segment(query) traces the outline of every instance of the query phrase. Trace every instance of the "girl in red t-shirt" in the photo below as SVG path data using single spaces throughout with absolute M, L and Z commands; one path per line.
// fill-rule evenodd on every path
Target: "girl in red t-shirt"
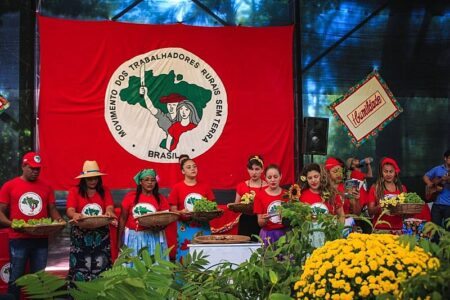
M 341 197 L 338 194 L 336 189 L 331 184 L 330 179 L 325 170 L 321 168 L 321 166 L 315 163 L 312 163 L 304 167 L 301 178 L 304 180 L 304 186 L 300 197 L 300 201 L 311 205 L 320 204 L 324 204 L 328 213 L 338 216 L 340 221 L 344 223 L 345 219 Z
M 236 192 L 235 203 L 241 203 L 241 198 L 245 193 L 249 193 L 253 191 L 255 195 L 262 192 L 265 187 L 267 187 L 267 182 L 261 177 L 264 170 L 264 166 L 262 157 L 258 155 L 254 155 L 249 158 L 247 164 L 247 168 L 249 179 L 238 184 L 236 188 Z M 256 215 L 241 214 L 239 219 L 238 232 L 239 235 L 245 235 L 251 237 L 259 234 L 260 228 L 258 224 L 257 217 Z
M 183 214 L 193 211 L 193 204 L 197 201 L 204 197 L 210 201 L 214 201 L 215 197 L 212 191 L 208 185 L 202 182 L 197 181 L 197 176 L 198 172 L 196 163 L 191 158 L 187 158 L 180 161 L 181 169 L 184 176 L 184 180 L 175 184 L 170 192 L 169 197 L 170 210 L 176 212 Z M 181 260 L 189 251 L 187 245 L 190 244 L 195 236 L 206 235 L 211 235 L 211 230 L 208 222 L 197 222 L 189 220 L 185 215 L 182 220 L 177 221 L 177 244 L 176 259 Z
M 268 185 L 261 193 L 256 194 L 254 201 L 254 213 L 257 214 L 258 223 L 261 228 L 259 235 L 264 242 L 266 246 L 277 241 L 282 236 L 286 234 L 286 229 L 282 222 L 281 217 L 277 211 L 277 209 L 286 199 L 282 198 L 286 191 L 280 187 L 280 183 L 282 176 L 280 169 L 277 165 L 272 164 L 266 168 L 265 175 Z
M 385 157 L 380 162 L 378 178 L 375 183 L 370 188 L 367 201 L 369 213 L 373 216 L 373 224 L 376 225 L 375 229 L 389 230 L 394 234 L 401 234 L 402 232 L 403 220 L 401 216 L 397 215 L 390 215 L 386 214 L 381 217 L 380 220 L 388 222 L 390 224 L 376 224 L 382 211 L 380 200 L 389 195 L 397 195 L 403 192 L 407 192 L 406 187 L 401 182 L 399 177 L 400 169 L 396 161 L 391 158 Z M 425 204 L 421 213 L 413 216 L 413 217 L 425 220 L 430 220 L 430 214 L 428 206 Z
M 83 229 L 77 226 L 72 226 L 70 236 L 71 244 L 70 251 L 68 279 L 72 281 L 88 281 L 97 277 L 102 272 L 111 267 L 111 254 L 109 230 L 109 225 L 94 229 Z M 116 218 L 114 211 L 114 206 L 112 197 L 108 188 L 103 185 L 101 176 L 106 175 L 100 172 L 97 162 L 93 161 L 85 161 L 83 167 L 83 172 L 75 178 L 80 179 L 78 187 L 69 190 L 66 206 L 66 215 L 76 223 L 84 216 L 104 215 Z
M 141 216 L 150 213 L 160 211 L 169 211 L 169 205 L 167 199 L 159 193 L 159 188 L 157 180 L 157 175 L 155 169 L 143 169 L 134 176 L 134 180 L 137 186 L 135 191 L 128 193 L 124 198 L 121 205 L 122 210 L 119 222 L 118 235 L 119 248 L 124 245 L 133 250 L 133 254 L 137 255 L 142 248 L 147 247 L 150 254 L 154 254 L 156 249 L 156 245 L 160 245 L 161 256 L 168 247 L 164 228 L 160 227 L 146 228 L 139 226 L 136 219 Z

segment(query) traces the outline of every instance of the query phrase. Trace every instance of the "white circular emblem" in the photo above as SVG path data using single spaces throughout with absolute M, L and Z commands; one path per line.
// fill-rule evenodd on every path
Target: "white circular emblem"
M 273 223 L 277 224 L 281 224 L 282 222 L 281 216 L 279 215 L 277 207 L 281 206 L 282 202 L 281 200 L 277 200 L 271 203 L 270 204 L 267 209 L 267 214 L 271 215 L 275 215 L 268 219 Z
M 217 142 L 221 135 L 227 120 L 228 110 L 226 90 L 218 74 L 204 61 L 193 53 L 181 48 L 162 48 L 133 57 L 119 66 L 110 78 L 105 97 L 105 119 L 108 127 L 115 140 L 127 151 L 138 158 L 152 162 L 165 163 L 176 162 L 179 155 L 184 153 L 194 158 L 206 152 Z
M 35 155 L 34 158 L 34 162 L 39 163 L 41 162 L 41 157 L 39 155 Z
M 11 272 L 10 263 L 6 263 L 1 267 L 0 272 L 0 278 L 3 282 L 7 284 L 9 282 L 10 272 Z
M 315 215 L 324 214 L 328 214 L 329 212 L 329 210 L 327 206 L 323 203 L 318 202 L 311 205 L 312 209 L 312 214 Z
M 195 202 L 201 199 L 202 199 L 202 195 L 201 195 L 197 193 L 190 193 L 185 197 L 184 204 L 185 208 L 189 211 L 193 211 L 194 205 Z
M 34 216 L 38 214 L 42 211 L 42 201 L 41 197 L 37 194 L 32 192 L 27 192 L 20 197 L 18 205 L 19 206 L 19 210 L 24 214 L 28 216 Z
M 157 210 L 152 204 L 146 203 L 138 203 L 138 204 L 134 206 L 132 211 L 134 219 L 135 218 L 150 213 L 156 212 Z
M 103 215 L 103 211 L 101 206 L 99 204 L 95 203 L 91 203 L 86 205 L 82 208 L 81 212 L 83 215 L 92 216 L 96 216 Z

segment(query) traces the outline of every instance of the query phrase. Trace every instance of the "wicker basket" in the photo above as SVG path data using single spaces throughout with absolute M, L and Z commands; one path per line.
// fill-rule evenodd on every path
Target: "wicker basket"
M 66 225 L 66 222 L 59 222 L 61 223 L 49 224 L 41 224 L 30 226 L 25 226 L 21 228 L 20 227 L 20 231 L 28 234 L 35 235 L 51 235 L 59 233 Z
M 156 213 L 151 213 L 138 217 L 137 220 L 140 226 L 147 227 L 153 227 L 157 226 L 164 227 L 171 223 L 176 221 L 178 220 L 180 216 L 178 213 L 170 212 L 154 212 Z
M 227 206 L 231 211 L 239 213 L 243 213 L 249 215 L 254 215 L 253 208 L 253 203 L 231 203 L 227 204 Z
M 72 219 L 70 222 L 72 225 L 77 226 L 84 229 L 94 229 L 105 226 L 110 224 L 110 223 L 114 218 L 106 216 L 83 216 L 83 218 L 79 219 L 77 223 L 75 223 Z
M 223 215 L 223 210 L 215 210 L 217 211 L 198 212 L 191 212 L 184 214 L 186 216 L 191 218 L 192 220 L 200 222 L 208 222 Z
M 250 241 L 250 237 L 241 235 L 206 235 L 204 236 L 198 236 L 194 238 L 194 243 L 203 244 L 230 244 L 241 243 L 245 243 Z
M 402 204 L 398 204 L 395 206 L 389 208 L 390 214 L 397 215 L 409 215 L 416 214 L 421 212 L 425 204 L 423 203 L 404 203 Z

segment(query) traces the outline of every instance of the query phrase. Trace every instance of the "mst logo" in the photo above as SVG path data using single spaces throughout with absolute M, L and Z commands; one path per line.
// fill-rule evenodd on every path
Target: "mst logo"
M 194 54 L 181 48 L 161 48 L 135 57 L 123 63 L 114 73 L 110 79 L 105 96 L 105 119 L 111 133 L 119 144 L 130 153 L 139 158 L 147 161 L 167 163 L 176 161 L 179 155 L 185 153 L 193 157 L 199 156 L 213 146 L 220 137 L 226 122 L 228 111 L 226 91 L 221 80 L 214 70 L 205 62 Z
M 42 201 L 41 197 L 37 194 L 32 192 L 27 192 L 20 197 L 18 205 L 20 211 L 24 214 L 28 216 L 34 216 L 38 214 L 42 211 Z
M 84 206 L 81 211 L 82 214 L 88 216 L 96 216 L 103 215 L 103 211 L 101 206 L 99 204 L 95 203 L 89 203 Z
M 147 214 L 156 212 L 157 210 L 152 204 L 146 203 L 139 203 L 133 207 L 132 213 L 134 218 L 138 218 L 139 217 Z
M 10 264 L 9 262 L 3 265 L 0 270 L 0 278 L 3 282 L 3 284 L 8 284 L 11 271 Z

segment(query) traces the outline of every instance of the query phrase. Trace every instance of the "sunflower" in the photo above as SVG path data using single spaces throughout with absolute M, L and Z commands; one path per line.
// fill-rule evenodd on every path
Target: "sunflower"
M 292 201 L 299 201 L 299 200 L 301 193 L 301 189 L 299 185 L 298 184 L 295 184 L 291 185 L 288 191 L 287 195 L 289 200 Z

